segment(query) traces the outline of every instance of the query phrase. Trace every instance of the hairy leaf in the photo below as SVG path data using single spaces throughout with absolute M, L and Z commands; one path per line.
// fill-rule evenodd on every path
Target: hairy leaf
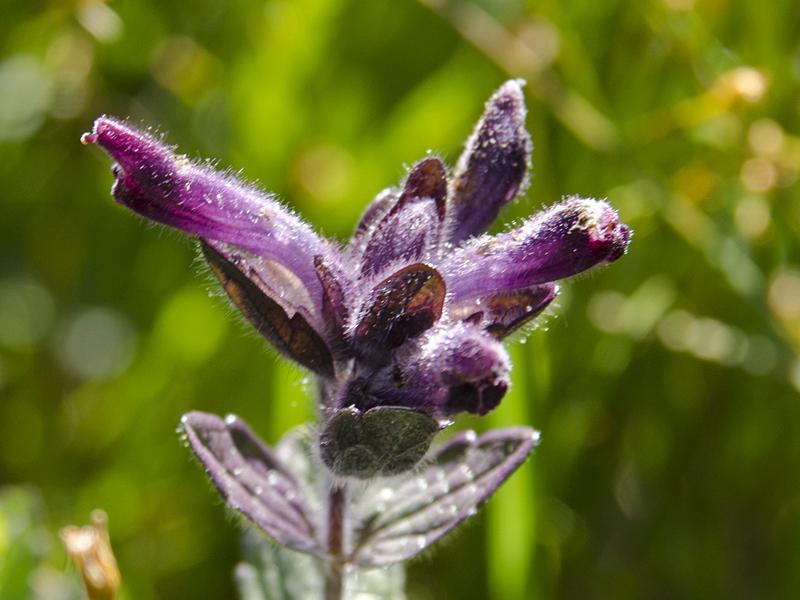
M 228 504 L 281 544 L 293 549 L 323 555 L 318 539 L 315 523 L 299 483 L 281 460 L 237 417 L 231 415 L 223 419 L 215 415 L 199 412 L 190 412 L 182 418 L 180 430 L 214 485 Z
M 233 573 L 241 600 L 296 600 L 302 598 L 322 598 L 324 586 L 324 572 L 321 562 L 306 554 L 298 553 L 276 545 L 252 530 L 244 531 L 242 542 L 244 561 L 237 564 Z
M 240 598 L 244 600 L 278 600 L 321 599 L 324 593 L 324 564 L 308 555 L 299 553 L 278 546 L 253 531 L 245 531 L 243 538 L 244 561 L 236 565 L 235 578 Z M 343 579 L 342 600 L 407 600 L 404 591 L 406 578 L 404 566 L 399 563 L 387 568 L 351 568 L 346 571 Z
M 360 529 L 356 532 L 356 542 L 352 559 L 357 564 L 367 566 L 386 565 L 409 559 L 429 546 L 475 512 L 522 463 L 538 442 L 538 432 L 526 427 L 515 427 L 489 432 L 479 437 L 471 431 L 460 434 L 437 451 L 427 467 L 396 484 L 379 486 L 372 495 L 361 502 L 359 508 L 367 514 Z

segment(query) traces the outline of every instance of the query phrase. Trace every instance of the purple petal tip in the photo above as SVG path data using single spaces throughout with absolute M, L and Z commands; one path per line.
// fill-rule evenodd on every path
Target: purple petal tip
M 574 199 L 567 202 L 575 204 L 575 222 L 572 226 L 573 229 L 585 231 L 588 238 L 587 243 L 589 250 L 602 259 L 606 263 L 614 262 L 626 253 L 632 234 L 630 228 L 620 221 L 617 213 L 607 202 L 590 199 Z
M 494 106 L 501 110 L 508 111 L 525 111 L 524 95 L 523 88 L 526 84 L 525 79 L 515 79 L 505 82 L 488 101 L 487 106 Z

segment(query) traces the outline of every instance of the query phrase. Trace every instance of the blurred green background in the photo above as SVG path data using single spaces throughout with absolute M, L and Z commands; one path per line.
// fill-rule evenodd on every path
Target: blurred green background
M 526 342 L 515 346 L 514 389 L 489 420 L 459 420 L 465 428 L 526 422 L 543 431 L 540 449 L 478 517 L 410 567 L 410 598 L 794 598 L 800 588 L 800 200 L 800 10 L 792 0 L 547 0 L 393 1 L 319 0 L 159 2 L 155 0 L 101 2 L 4 0 L 0 35 L 0 598 L 71 599 L 79 589 L 56 535 L 60 526 L 86 522 L 93 507 L 106 509 L 128 598 L 230 598 L 240 534 L 173 431 L 187 409 L 240 413 L 271 442 L 311 414 L 300 372 L 283 364 L 215 295 L 190 239 L 144 223 L 111 202 L 109 162 L 77 139 L 102 112 L 156 126 L 189 155 L 213 157 L 277 193 L 327 234 L 344 238 L 372 194 L 403 177 L 404 168 L 433 148 L 452 164 L 489 94 L 508 76 L 527 78 L 535 174 L 526 199 L 505 211 L 504 221 L 520 218 L 568 193 L 608 197 L 636 232 L 629 255 L 612 267 L 566 285 L 559 308 Z

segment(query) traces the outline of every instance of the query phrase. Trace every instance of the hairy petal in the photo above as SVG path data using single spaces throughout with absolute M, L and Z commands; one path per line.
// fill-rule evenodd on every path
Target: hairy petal
M 421 259 L 426 252 L 436 247 L 439 241 L 441 223 L 444 218 L 447 189 L 446 171 L 440 159 L 431 157 L 419 161 L 411 170 L 395 203 L 375 225 L 361 257 L 361 270 L 364 275 L 372 275 L 381 272 L 388 266 L 399 261 L 411 261 Z
M 382 405 L 399 405 L 421 410 L 439 418 L 445 418 L 460 412 L 484 415 L 498 405 L 509 386 L 510 361 L 506 350 L 497 341 L 474 325 L 460 323 L 436 328 L 428 333 L 416 351 L 377 371 L 354 381 L 348 389 L 342 404 L 352 403 L 361 409 Z
M 435 247 L 438 242 L 440 223 L 434 203 L 425 201 L 406 204 L 403 208 L 386 216 L 376 228 L 365 249 L 361 261 L 361 272 L 365 277 L 379 274 L 393 266 L 422 259 L 428 249 Z
M 521 80 L 512 80 L 505 83 L 488 101 L 484 113 L 467 142 L 464 151 L 457 164 L 452 183 L 452 198 L 449 210 L 449 240 L 456 243 L 484 232 L 497 216 L 501 208 L 511 201 L 525 186 L 532 148 L 530 137 L 525 128 L 526 111 Z
M 424 198 L 432 199 L 436 206 L 436 212 L 440 219 L 444 218 L 446 206 L 447 187 L 446 168 L 440 159 L 435 157 L 428 157 L 417 162 L 410 172 L 405 182 L 402 193 L 392 211 L 395 212 L 408 202 L 417 201 Z
M 362 214 L 350 240 L 350 248 L 351 252 L 359 254 L 363 251 L 364 237 L 368 239 L 370 233 L 381 219 L 386 215 L 396 203 L 402 191 L 394 187 L 390 187 L 383 190 L 377 194 L 367 207 Z
M 457 304 L 466 300 L 522 289 L 572 276 L 598 265 L 610 263 L 625 255 L 630 239 L 630 229 L 619 221 L 617 214 L 607 202 L 590 199 L 570 198 L 536 215 L 518 228 L 496 236 L 477 238 L 445 259 L 440 266 L 450 285 L 453 302 Z
M 96 120 L 91 133 L 84 134 L 81 141 L 100 145 L 116 162 L 114 169 L 116 179 L 112 192 L 114 199 L 145 217 L 208 240 L 231 245 L 259 257 L 277 261 L 295 274 L 306 287 L 317 304 L 322 298 L 312 259 L 315 254 L 328 255 L 338 252 L 329 243 L 316 235 L 311 228 L 271 197 L 243 184 L 232 177 L 193 163 L 159 140 L 116 119 L 102 116 Z

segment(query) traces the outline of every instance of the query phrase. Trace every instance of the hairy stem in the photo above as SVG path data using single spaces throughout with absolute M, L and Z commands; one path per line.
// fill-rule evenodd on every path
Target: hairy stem
M 344 531 L 346 515 L 346 491 L 344 487 L 335 486 L 331 489 L 328 499 L 328 550 L 331 558 L 326 575 L 325 586 L 325 600 L 341 600 L 342 594 L 344 569 L 346 565 L 346 557 L 344 551 Z

